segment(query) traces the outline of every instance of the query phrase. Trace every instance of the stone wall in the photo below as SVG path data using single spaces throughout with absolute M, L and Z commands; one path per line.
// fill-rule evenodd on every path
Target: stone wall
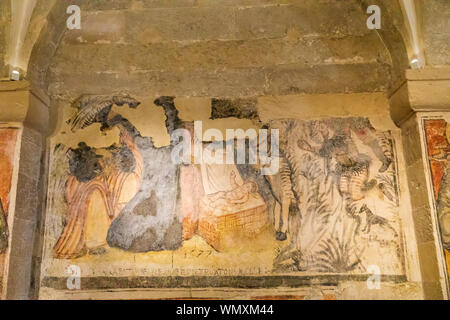
M 30 60 L 26 77 L 32 82 L 0 82 L 0 125 L 21 128 L 15 162 L 17 195 L 11 201 L 14 217 L 8 216 L 8 225 L 14 229 L 5 258 L 4 298 L 120 298 L 127 297 L 146 298 L 270 298 L 288 296 L 299 299 L 398 299 L 447 298 L 446 244 L 439 220 L 439 197 L 430 163 L 443 160 L 429 154 L 424 119 L 447 119 L 445 111 L 449 110 L 448 25 L 447 0 L 426 0 L 418 8 L 427 66 L 420 70 L 409 70 L 407 35 L 400 6 L 392 1 L 278 0 L 114 0 L 78 1 L 82 10 L 82 30 L 67 30 L 66 24 L 68 0 L 39 2 L 31 18 L 29 30 L 19 56 L 24 65 Z M 213 140 L 223 141 L 227 129 L 280 129 L 281 173 L 271 178 L 263 178 L 255 165 L 218 166 L 176 165 L 169 158 L 176 145 L 170 135 L 177 128 L 192 133 L 195 121 L 202 121 L 201 134 L 215 128 L 217 136 L 203 139 L 205 145 Z M 198 232 L 199 221 L 210 221 L 203 216 L 220 215 L 226 238 L 220 246 Z M 8 1 L 3 1 L 0 19 L 0 77 L 7 76 Z M 366 6 L 375 3 L 383 9 L 383 28 L 378 31 L 366 29 Z M 370 282 L 374 266 L 380 270 L 380 288 L 372 288 Z M 81 288 L 70 291 L 68 280 L 81 276 Z M 263 214 L 256 233 L 245 228 Z M 223 206 L 224 198 L 240 198 Z
M 10 25 L 10 3 L 7 1 L 2 1 L 0 5 L 0 78 L 7 78 L 9 75 L 9 70 L 6 60 L 8 52 L 9 31 Z
M 83 26 L 81 30 L 67 30 L 62 34 L 57 32 L 64 28 L 63 6 L 55 8 L 51 15 L 55 17 L 55 27 L 47 26 L 48 34 L 59 48 L 49 68 L 45 85 L 49 86 L 50 94 L 74 99 L 81 93 L 101 94 L 110 92 L 110 88 L 128 89 L 136 94 L 187 96 L 204 96 L 227 97 L 308 93 L 381 91 L 389 86 L 391 58 L 376 33 L 367 29 L 366 20 L 359 6 L 354 2 L 316 1 L 199 1 L 172 1 L 169 5 L 162 2 L 149 1 L 81 3 Z M 42 47 L 42 52 L 36 51 L 36 59 L 52 56 L 50 49 Z M 320 85 L 325 81 L 327 86 Z
M 442 66 L 450 64 L 450 49 L 448 39 L 448 31 L 450 28 L 450 3 L 444 0 L 438 1 L 427 0 L 425 1 L 420 1 L 420 6 L 423 29 L 422 29 L 425 48 L 425 52 L 427 61 L 427 64 Z
M 108 130 L 99 135 L 100 124 L 94 123 L 82 129 L 71 130 L 72 123 L 66 122 L 77 114 L 77 108 L 69 104 L 59 104 L 61 113 L 55 131 L 49 143 L 50 163 L 43 252 L 40 283 L 40 298 L 80 298 L 92 290 L 113 289 L 117 292 L 131 288 L 140 288 L 141 297 L 151 297 L 154 292 L 162 293 L 164 286 L 174 287 L 187 285 L 171 283 L 169 275 L 184 275 L 192 288 L 185 292 L 171 292 L 179 297 L 197 295 L 195 287 L 202 286 L 203 277 L 211 277 L 206 287 L 211 297 L 222 297 L 215 287 L 227 284 L 231 293 L 236 286 L 249 288 L 235 295 L 247 298 L 255 298 L 262 295 L 269 296 L 286 295 L 307 297 L 315 293 L 324 296 L 326 292 L 339 299 L 392 297 L 406 299 L 422 297 L 421 277 L 416 252 L 412 218 L 399 129 L 390 121 L 388 102 L 384 94 L 364 94 L 292 95 L 290 96 L 263 96 L 256 98 L 254 106 L 257 117 L 243 118 L 239 110 L 248 105 L 241 100 L 229 103 L 235 110 L 234 117 L 229 115 L 211 119 L 213 104 L 211 98 L 175 98 L 174 105 L 182 122 L 202 121 L 204 132 L 215 127 L 225 135 L 225 130 L 230 128 L 257 129 L 264 123 L 273 123 L 285 119 L 309 123 L 340 119 L 337 123 L 358 117 L 368 118 L 377 132 L 389 133 L 392 138 L 392 150 L 395 160 L 389 170 L 397 178 L 398 189 L 399 205 L 397 213 L 389 217 L 380 208 L 390 195 L 383 195 L 383 190 L 377 187 L 353 203 L 360 207 L 366 202 L 377 215 L 388 217 L 388 224 L 375 226 L 367 239 L 365 233 L 357 230 L 355 235 L 366 241 L 371 237 L 381 237 L 380 241 L 396 242 L 401 253 L 399 269 L 395 265 L 395 257 L 379 260 L 380 256 L 388 257 L 389 251 L 374 256 L 353 270 L 333 269 L 333 275 L 310 277 L 312 270 L 297 270 L 292 284 L 282 280 L 287 270 L 276 270 L 277 260 L 261 248 L 277 247 L 282 251 L 295 241 L 294 235 L 307 239 L 309 228 L 293 224 L 289 228 L 290 239 L 278 243 L 275 238 L 273 205 L 262 181 L 258 180 L 259 188 L 258 194 L 263 197 L 270 223 L 267 231 L 252 237 L 251 247 L 246 245 L 247 240 L 231 236 L 231 247 L 218 247 L 196 232 L 177 247 L 161 252 L 153 248 L 138 252 L 125 248 L 108 247 L 106 235 L 111 229 L 108 224 L 104 229 L 97 229 L 99 235 L 105 231 L 103 241 L 87 240 L 77 249 L 61 239 L 76 239 L 75 233 L 66 229 L 76 221 L 85 221 L 88 231 L 90 215 L 96 212 L 105 216 L 123 216 L 128 204 L 133 203 L 137 179 L 127 176 L 118 207 L 110 213 L 107 204 L 111 199 L 94 193 L 88 196 L 90 205 L 78 208 L 79 217 L 71 216 L 69 193 L 84 189 L 67 189 L 74 173 L 69 165 L 71 153 L 81 152 L 80 142 L 86 143 L 90 151 L 108 158 L 108 146 L 122 144 L 120 129 Z M 131 122 L 142 137 L 151 137 L 156 148 L 167 148 L 170 142 L 164 110 L 154 104 L 155 97 L 133 97 L 141 103 L 136 109 L 114 106 L 111 112 L 118 113 Z M 373 157 L 368 180 L 375 178 L 381 165 L 369 147 L 352 130 L 351 139 L 357 143 L 359 150 Z M 370 290 L 367 285 L 368 273 L 367 267 L 372 264 L 379 265 L 382 273 L 380 289 Z M 67 289 L 67 270 L 72 265 L 79 266 L 81 274 L 81 291 Z M 254 288 L 244 277 L 258 276 L 267 283 L 260 288 Z M 353 223 L 344 209 L 337 209 L 336 214 L 342 214 L 347 226 Z M 227 259 L 229 254 L 242 257 L 239 267 Z M 244 182 L 249 178 L 251 170 L 238 168 Z M 146 202 L 141 208 L 151 216 L 155 207 Z M 361 230 L 369 224 L 362 215 Z M 144 154 L 144 182 L 148 170 Z M 86 183 L 86 187 L 100 178 L 103 173 Z M 113 297 L 106 291 L 97 297 Z M 371 253 L 363 253 L 360 259 L 367 259 Z M 180 179 L 181 196 L 183 200 L 183 183 Z M 110 184 L 100 188 L 114 188 L 118 186 Z M 339 125 L 329 133 L 340 131 Z M 298 188 L 309 188 L 300 182 Z M 389 225 L 395 226 L 396 231 L 390 231 Z M 155 164 L 163 170 L 167 165 Z M 285 139 L 286 132 L 282 132 L 280 139 Z M 290 291 L 290 285 L 298 288 Z M 376 241 L 369 246 L 376 247 Z M 172 259 L 172 266 L 166 263 Z

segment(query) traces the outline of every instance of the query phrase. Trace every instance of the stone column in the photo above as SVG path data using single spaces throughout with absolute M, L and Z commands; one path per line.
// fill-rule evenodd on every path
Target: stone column
M 430 176 L 426 164 L 426 150 L 421 135 L 419 112 L 439 112 L 450 111 L 450 67 L 434 68 L 428 67 L 424 69 L 412 70 L 406 70 L 406 81 L 390 96 L 391 113 L 392 119 L 402 130 L 402 135 L 409 189 L 411 197 L 412 212 L 416 236 L 424 295 L 425 299 L 439 299 L 448 298 L 448 291 L 444 257 L 439 242 L 439 228 L 434 207 L 431 187 L 429 183 Z
M 39 221 L 41 201 L 40 188 L 43 166 L 41 166 L 45 142 L 45 135 L 48 125 L 48 99 L 37 90 L 32 90 L 28 82 L 24 81 L 16 82 L 0 82 L 0 122 L 14 124 L 22 128 L 21 138 L 18 142 L 20 146 L 20 152 L 14 164 L 17 173 L 16 186 L 17 191 L 14 199 L 10 199 L 15 208 L 8 217 L 10 233 L 10 242 L 5 265 L 3 297 L 7 299 L 28 299 L 32 297 L 30 289 L 33 270 L 35 245 L 36 227 Z

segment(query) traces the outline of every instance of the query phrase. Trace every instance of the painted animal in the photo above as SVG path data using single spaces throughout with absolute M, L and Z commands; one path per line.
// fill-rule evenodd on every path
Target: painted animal
M 293 157 L 295 151 L 291 150 L 285 140 L 286 132 L 290 131 L 295 124 L 294 122 L 285 120 L 275 126 L 281 130 L 280 136 L 284 139 L 279 144 L 279 150 L 277 159 L 274 158 L 274 161 L 279 161 L 279 170 L 277 174 L 273 175 L 266 175 L 264 179 L 269 183 L 272 194 L 275 199 L 275 205 L 273 210 L 275 231 L 277 240 L 282 241 L 287 240 L 287 234 L 289 233 L 290 215 L 299 214 L 298 203 L 299 190 L 295 188 L 294 177 L 298 174 L 297 163 Z M 267 129 L 271 126 L 269 125 L 263 126 L 263 129 Z M 268 145 L 272 146 L 270 139 L 268 137 Z
M 390 225 L 389 221 L 385 218 L 374 214 L 367 206 L 368 205 L 363 205 L 360 210 L 360 213 L 366 213 L 366 224 L 363 230 L 362 231 L 366 233 L 370 233 L 371 229 L 371 227 L 375 225 L 379 225 L 380 227 L 387 228 L 391 229 L 394 233 L 394 234 L 397 238 L 398 235 L 395 229 Z
M 274 213 L 274 222 L 277 240 L 282 241 L 286 240 L 289 226 L 289 215 L 290 211 L 295 210 L 296 204 L 296 199 L 292 187 L 292 182 L 291 177 L 292 173 L 291 168 L 286 158 L 280 155 L 279 160 L 279 170 L 278 174 L 265 176 L 270 186 L 271 191 L 275 199 Z

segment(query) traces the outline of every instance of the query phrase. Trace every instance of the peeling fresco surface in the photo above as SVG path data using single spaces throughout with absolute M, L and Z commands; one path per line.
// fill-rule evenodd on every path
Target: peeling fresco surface
M 108 288 L 123 287 L 124 276 L 137 287 L 151 286 L 142 277 L 158 278 L 160 287 L 173 285 L 171 276 L 207 276 L 205 282 L 182 284 L 190 286 L 221 286 L 223 276 L 233 277 L 230 283 L 245 287 L 238 276 L 262 276 L 261 287 L 269 285 L 273 276 L 322 274 L 364 275 L 372 264 L 378 266 L 384 276 L 401 276 L 405 275 L 399 203 L 398 175 L 394 140 L 389 132 L 377 131 L 367 118 L 327 118 L 307 121 L 290 119 L 260 122 L 255 103 L 246 101 L 242 112 L 234 101 L 233 116 L 224 111 L 229 102 L 212 100 L 212 118 L 247 117 L 262 127 L 280 131 L 279 173 L 271 176 L 261 176 L 258 164 L 173 164 L 170 156 L 174 146 L 173 140 L 165 146 L 156 146 L 152 137 L 142 135 L 134 123 L 139 119 L 124 118 L 123 113 L 131 114 L 140 108 L 148 108 L 150 122 L 152 110 L 163 110 L 165 115 L 164 127 L 168 134 L 179 128 L 192 129 L 193 122 L 181 120 L 173 97 L 160 97 L 150 106 L 126 95 L 111 96 L 82 96 L 70 109 L 71 115 L 66 118 L 67 129 L 76 134 L 92 126 L 99 128 L 89 140 L 102 139 L 102 133 L 118 129 L 119 137 L 115 143 L 101 147 L 95 146 L 85 139 L 68 146 L 62 143 L 53 144 L 51 151 L 42 281 L 44 286 L 64 289 L 62 278 L 67 276 L 66 269 L 70 264 L 80 267 L 85 286 L 103 288 L 102 277 L 117 278 L 108 282 Z
M 448 275 L 450 272 L 450 168 L 449 164 L 450 156 L 450 125 L 443 119 L 425 119 L 424 124 L 428 157 L 431 173 L 434 195 L 441 234 L 441 237 L 446 259 Z

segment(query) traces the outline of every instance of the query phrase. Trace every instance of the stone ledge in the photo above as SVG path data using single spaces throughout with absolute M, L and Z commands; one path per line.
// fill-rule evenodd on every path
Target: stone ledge
M 17 91 L 21 91 L 28 90 L 30 86 L 29 82 L 25 80 L 20 80 L 22 81 L 0 81 L 0 92 Z
M 210 288 L 259 288 L 294 287 L 309 286 L 313 285 L 336 286 L 342 281 L 356 281 L 365 282 L 372 275 L 362 274 L 316 274 L 312 275 L 300 275 L 296 276 L 288 275 L 264 276 L 180 276 L 160 277 L 156 276 L 150 277 L 85 277 L 81 278 L 81 288 L 84 290 L 97 290 L 137 288 Z M 52 288 L 58 290 L 67 290 L 67 277 L 44 277 L 41 283 L 41 287 Z M 406 283 L 408 279 L 403 275 L 380 275 L 380 282 Z M 214 281 L 210 280 L 214 277 Z
M 450 66 L 446 67 L 429 67 L 422 69 L 410 69 L 406 70 L 406 79 L 412 81 L 436 80 L 450 80 Z

